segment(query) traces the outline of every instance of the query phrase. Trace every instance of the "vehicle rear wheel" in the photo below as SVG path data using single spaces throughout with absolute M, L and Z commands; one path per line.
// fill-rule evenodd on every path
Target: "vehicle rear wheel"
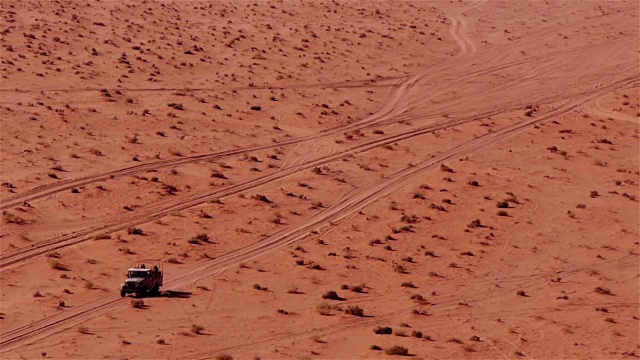
M 150 293 L 153 295 L 159 295 L 160 293 L 160 288 L 159 284 L 157 284 L 151 289 Z

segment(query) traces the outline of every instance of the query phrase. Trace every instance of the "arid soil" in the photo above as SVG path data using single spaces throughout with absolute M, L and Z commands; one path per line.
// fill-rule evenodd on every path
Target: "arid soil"
M 1 155 L 0 356 L 4 359 L 24 358 L 319 359 L 391 358 L 401 355 L 438 359 L 452 358 L 623 359 L 639 357 L 639 232 L 640 132 L 638 3 L 633 1 L 459 1 L 455 2 L 287 1 L 2 1 L 1 6 Z M 142 306 L 132 297 L 120 298 L 119 287 L 130 264 L 139 258 L 164 260 L 165 281 L 160 296 L 141 297 Z

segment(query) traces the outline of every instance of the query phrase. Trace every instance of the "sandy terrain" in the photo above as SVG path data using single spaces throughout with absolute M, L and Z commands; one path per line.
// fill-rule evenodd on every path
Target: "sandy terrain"
M 224 2 L 84 1 L 2 1 L 0 142 L 1 154 L 0 356 L 4 358 L 342 359 L 395 357 L 394 351 L 419 358 L 628 359 L 640 356 L 639 309 L 640 129 L 638 3 L 575 1 L 470 2 L 250 1 Z M 133 297 L 121 298 L 118 289 L 131 262 L 139 258 L 164 259 L 165 281 L 161 296 L 144 297 L 141 309 L 132 306 Z

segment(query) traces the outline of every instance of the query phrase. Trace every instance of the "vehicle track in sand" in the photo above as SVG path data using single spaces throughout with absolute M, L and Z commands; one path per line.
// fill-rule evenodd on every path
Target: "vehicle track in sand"
M 261 176 L 246 182 L 219 189 L 201 192 L 180 196 L 174 199 L 154 204 L 135 211 L 118 216 L 112 216 L 95 226 L 83 229 L 70 234 L 38 242 L 0 255 L 0 272 L 12 266 L 46 253 L 93 239 L 95 235 L 103 233 L 111 233 L 156 220 L 169 214 L 203 204 L 210 198 L 222 198 L 255 188 L 287 177 L 292 175 L 345 157 L 374 149 L 389 144 L 409 139 L 426 134 L 490 117 L 508 111 L 522 108 L 531 98 L 512 104 L 499 104 L 493 107 L 473 109 L 473 115 L 462 117 L 437 121 L 429 125 L 411 129 L 397 134 L 366 141 L 347 149 L 323 154 L 316 158 L 309 157 L 303 159 L 273 173 Z M 541 104 L 561 100 L 559 95 L 552 94 L 549 98 L 536 98 L 536 103 Z M 581 96 L 581 94 L 568 92 L 564 95 L 568 101 L 572 96 Z M 428 118 L 427 114 L 422 114 L 422 118 Z
M 595 93 L 560 107 L 542 116 L 524 120 L 456 146 L 426 161 L 403 169 L 389 176 L 375 181 L 363 187 L 351 191 L 334 204 L 298 224 L 283 229 L 257 242 L 229 252 L 217 258 L 198 263 L 182 269 L 166 280 L 164 287 L 175 290 L 225 270 L 231 266 L 246 262 L 270 252 L 290 245 L 298 240 L 309 236 L 311 231 L 319 231 L 324 227 L 340 222 L 344 218 L 413 181 L 416 176 L 433 169 L 443 162 L 464 155 L 468 155 L 513 136 L 540 122 L 569 112 L 607 91 L 614 90 L 607 87 Z M 126 299 L 113 295 L 62 312 L 22 327 L 3 333 L 0 342 L 0 353 L 56 333 L 117 308 L 127 305 Z M 621 84 L 615 84 L 617 89 Z
M 218 273 L 230 267 L 263 255 L 268 252 L 288 246 L 301 239 L 309 236 L 310 231 L 319 231 L 326 227 L 330 227 L 371 203 L 414 181 L 417 176 L 435 168 L 443 162 L 484 149 L 528 129 L 537 123 L 568 113 L 590 101 L 611 91 L 637 83 L 639 77 L 623 77 L 626 67 L 612 77 L 610 73 L 600 74 L 601 85 L 589 86 L 596 78 L 585 77 L 585 84 L 574 85 L 573 98 L 564 99 L 564 104 L 544 114 L 526 119 L 458 145 L 431 158 L 345 194 L 339 201 L 301 222 L 280 230 L 257 242 L 226 253 L 217 258 L 199 262 L 183 268 L 167 279 L 166 288 L 179 289 L 201 279 Z M 0 341 L 0 353 L 5 353 L 10 350 L 58 332 L 110 311 L 127 305 L 127 300 L 114 295 L 93 301 L 61 312 L 28 325 L 4 332 Z M 414 76 L 408 81 L 403 82 L 411 91 L 394 94 L 399 97 L 396 102 L 406 104 L 405 109 L 410 110 L 414 108 L 411 95 L 417 96 L 420 90 L 415 87 L 421 76 Z M 354 319 L 346 322 L 334 331 L 343 331 L 369 324 L 369 320 Z M 399 311 L 372 319 L 371 323 L 382 320 L 399 312 Z M 386 117 L 381 120 L 390 120 Z
M 79 178 L 58 181 L 33 188 L 7 199 L 1 199 L 0 210 L 5 210 L 30 202 L 46 198 L 56 193 L 68 191 L 75 187 L 85 186 L 93 183 L 110 180 L 149 171 L 156 170 L 208 160 L 220 160 L 228 157 L 235 156 L 313 141 L 341 134 L 346 132 L 368 128 L 384 122 L 393 117 L 402 115 L 409 110 L 408 98 L 424 97 L 420 85 L 436 75 L 448 72 L 457 67 L 462 68 L 471 68 L 471 57 L 457 56 L 458 60 L 442 62 L 423 72 L 402 78 L 395 86 L 387 103 L 374 114 L 359 121 L 327 129 L 315 135 L 281 141 L 274 143 L 173 159 L 164 160 L 108 171 L 103 173 L 84 176 Z M 492 71 L 497 71 L 539 60 L 551 56 L 562 56 L 566 50 L 544 54 L 524 59 L 510 60 L 500 55 L 508 53 L 522 45 L 541 40 L 548 35 L 554 34 L 556 30 L 570 28 L 577 24 L 569 24 L 558 27 L 554 27 L 536 32 L 531 35 L 526 35 L 508 44 L 495 46 L 475 53 L 474 59 L 479 57 L 486 66 L 477 70 L 466 71 L 458 75 L 463 78 L 485 74 Z M 463 28 L 458 27 L 456 31 L 458 38 L 467 38 L 465 34 L 460 32 Z M 589 20 L 595 22 L 613 15 L 603 15 Z M 475 3 L 471 6 L 475 6 L 482 3 Z M 445 84 L 448 81 L 439 81 Z
M 599 98 L 594 99 L 583 107 L 582 110 L 586 113 L 601 117 L 605 119 L 611 119 L 619 121 L 623 121 L 633 123 L 637 125 L 640 124 L 640 116 L 635 116 L 624 114 L 618 111 L 614 111 L 606 109 L 601 105 L 601 101 L 606 95 Z

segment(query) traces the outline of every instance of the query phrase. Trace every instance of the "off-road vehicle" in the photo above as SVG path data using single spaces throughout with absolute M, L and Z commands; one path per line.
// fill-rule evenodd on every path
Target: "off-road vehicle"
M 163 262 L 160 260 L 138 260 L 132 264 L 132 267 L 128 269 L 127 278 L 124 283 L 121 284 L 120 291 L 121 296 L 124 297 L 128 294 L 134 294 L 137 296 L 142 296 L 146 294 L 159 294 L 163 281 Z

